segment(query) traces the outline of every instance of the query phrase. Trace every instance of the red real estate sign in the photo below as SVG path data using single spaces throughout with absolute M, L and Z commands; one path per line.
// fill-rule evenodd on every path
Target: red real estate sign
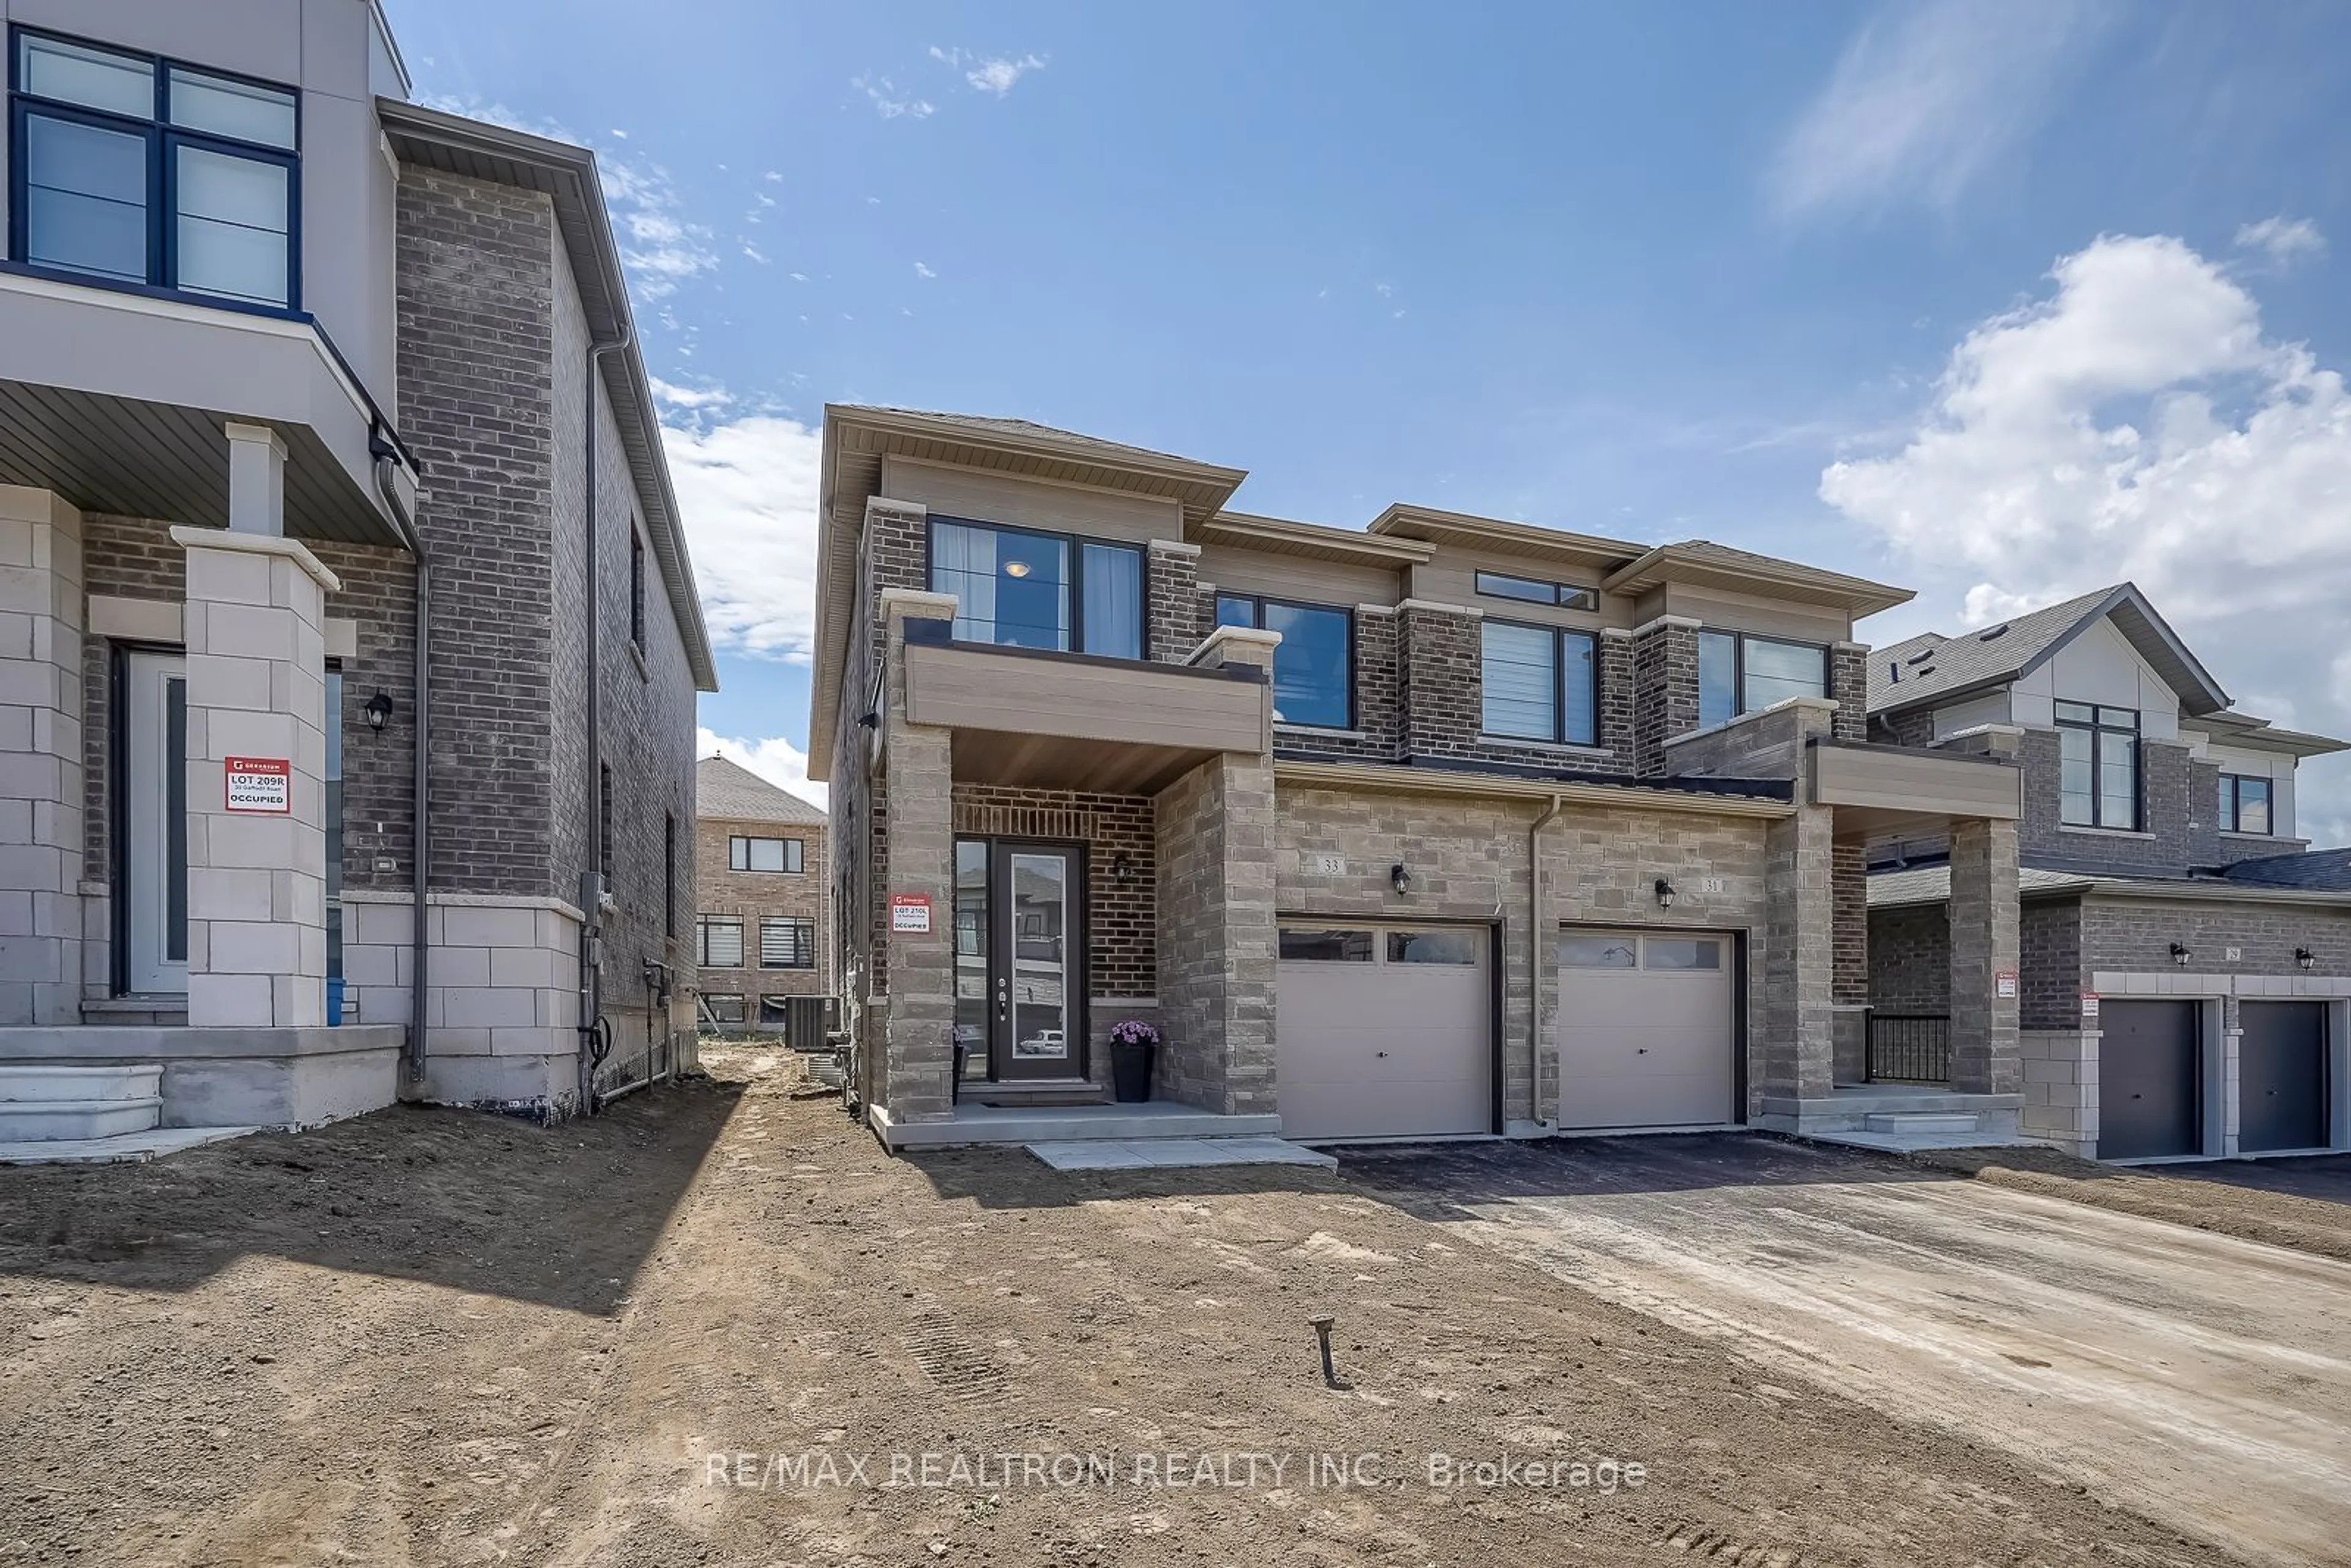
M 281 758 L 231 757 L 225 758 L 225 809 L 233 813 L 290 814 L 290 761 Z

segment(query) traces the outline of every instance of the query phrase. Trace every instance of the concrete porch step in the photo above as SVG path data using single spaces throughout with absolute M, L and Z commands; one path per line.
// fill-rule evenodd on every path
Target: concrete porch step
M 155 1130 L 161 1122 L 162 1102 L 161 1096 L 152 1094 L 136 1099 L 65 1100 L 0 1103 L 0 1145 L 92 1140 Z
M 264 1130 L 258 1127 L 203 1127 L 195 1128 L 156 1128 L 90 1139 L 59 1139 L 15 1143 L 0 1142 L 0 1166 L 90 1163 L 138 1163 L 190 1148 Z
M 1337 1170 L 1338 1157 L 1276 1137 L 1259 1137 L 1156 1138 L 1121 1141 L 1099 1139 L 1042 1142 L 1026 1145 L 1027 1152 L 1050 1167 L 1061 1171 L 1144 1169 L 1276 1165 Z
M 1865 1115 L 1862 1131 L 1882 1134 L 1973 1134 L 1980 1130 L 1980 1118 L 1972 1113 L 1878 1113 Z
M 1281 1131 L 1279 1114 L 1222 1114 L 1172 1102 L 1153 1102 L 1070 1106 L 992 1106 L 960 1103 L 948 1120 L 902 1122 L 880 1105 L 869 1108 L 869 1120 L 890 1150 L 1077 1141 L 1274 1136 Z
M 2039 1145 L 2041 1141 L 2002 1132 L 1926 1133 L 1914 1132 L 1821 1131 L 1801 1134 L 1813 1142 L 1892 1153 L 1912 1153 L 1930 1150 L 2024 1147 Z
M 1097 1105 L 1112 1103 L 1110 1087 L 1083 1079 L 1053 1079 L 1015 1082 L 966 1082 L 962 1092 L 963 1103 L 993 1106 L 1067 1106 Z
M 18 1104 L 145 1100 L 159 1095 L 163 1067 L 159 1063 L 124 1064 L 0 1064 L 0 1104 Z

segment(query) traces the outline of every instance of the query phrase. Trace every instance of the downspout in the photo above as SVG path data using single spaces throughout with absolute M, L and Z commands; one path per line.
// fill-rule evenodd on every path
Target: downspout
M 431 600 L 430 565 L 415 523 L 400 497 L 394 478 L 396 456 L 391 444 L 378 432 L 371 434 L 371 448 L 377 486 L 414 566 L 413 821 L 413 970 L 405 1069 L 412 1083 L 423 1079 L 427 1054 L 426 1034 L 429 942 L 426 910 L 429 878 L 428 761 L 429 672 L 428 650 Z
M 590 341 L 584 361 L 584 499 L 587 600 L 585 621 L 588 670 L 585 702 L 586 778 L 583 862 L 579 885 L 583 917 L 580 952 L 579 1092 L 581 1109 L 591 1115 L 597 1109 L 593 1075 L 611 1050 L 611 1036 L 601 1008 L 602 821 L 604 810 L 601 737 L 601 639 L 597 448 L 601 362 L 605 355 L 625 350 L 632 340 L 632 329 L 625 321 L 615 338 Z
M 1564 810 L 1562 798 L 1555 792 L 1550 799 L 1548 809 L 1533 822 L 1529 831 L 1530 887 L 1529 949 L 1530 953 L 1530 1087 L 1540 1088 L 1535 1064 L 1539 1062 L 1541 1031 L 1542 961 L 1544 954 L 1544 926 L 1541 898 L 1543 883 L 1540 859 L 1540 835 Z M 1555 1115 L 1546 1116 L 1539 1103 L 1531 1105 L 1531 1121 L 1548 1125 L 1555 1124 Z

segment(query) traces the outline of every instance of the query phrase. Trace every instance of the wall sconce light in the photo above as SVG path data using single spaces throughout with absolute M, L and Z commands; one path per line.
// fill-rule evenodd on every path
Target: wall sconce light
M 2316 960 L 2314 953 L 2307 947 L 2299 946 L 2294 949 L 2294 956 L 2296 963 L 2301 969 L 2307 971 L 2314 968 Z
M 1392 866 L 1390 873 L 1392 885 L 1398 895 L 1408 895 L 1410 892 L 1411 874 L 1405 863 L 1399 862 Z
M 1134 868 L 1130 854 L 1125 850 L 1120 850 L 1114 854 L 1111 867 L 1113 879 L 1121 885 L 1128 884 L 1133 879 Z
M 2181 943 L 2175 941 L 2170 944 L 2169 948 L 2170 955 L 2176 966 L 2185 967 L 2192 956 L 2189 948 Z
M 393 711 L 393 701 L 385 694 L 380 691 L 364 706 L 363 712 L 366 721 L 372 731 L 381 732 L 386 726 Z
M 858 716 L 855 722 L 859 727 L 871 731 L 878 729 L 880 722 L 879 711 L 870 711 Z
M 1674 904 L 1677 895 L 1675 888 L 1667 879 L 1660 877 L 1655 880 L 1654 892 L 1656 902 L 1661 908 L 1670 909 Z

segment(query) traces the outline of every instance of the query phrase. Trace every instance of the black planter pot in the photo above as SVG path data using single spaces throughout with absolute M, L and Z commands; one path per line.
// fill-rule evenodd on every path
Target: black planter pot
M 1144 1043 L 1124 1044 L 1113 1041 L 1111 1051 L 1114 1099 L 1120 1103 L 1139 1103 L 1150 1100 L 1156 1046 Z

